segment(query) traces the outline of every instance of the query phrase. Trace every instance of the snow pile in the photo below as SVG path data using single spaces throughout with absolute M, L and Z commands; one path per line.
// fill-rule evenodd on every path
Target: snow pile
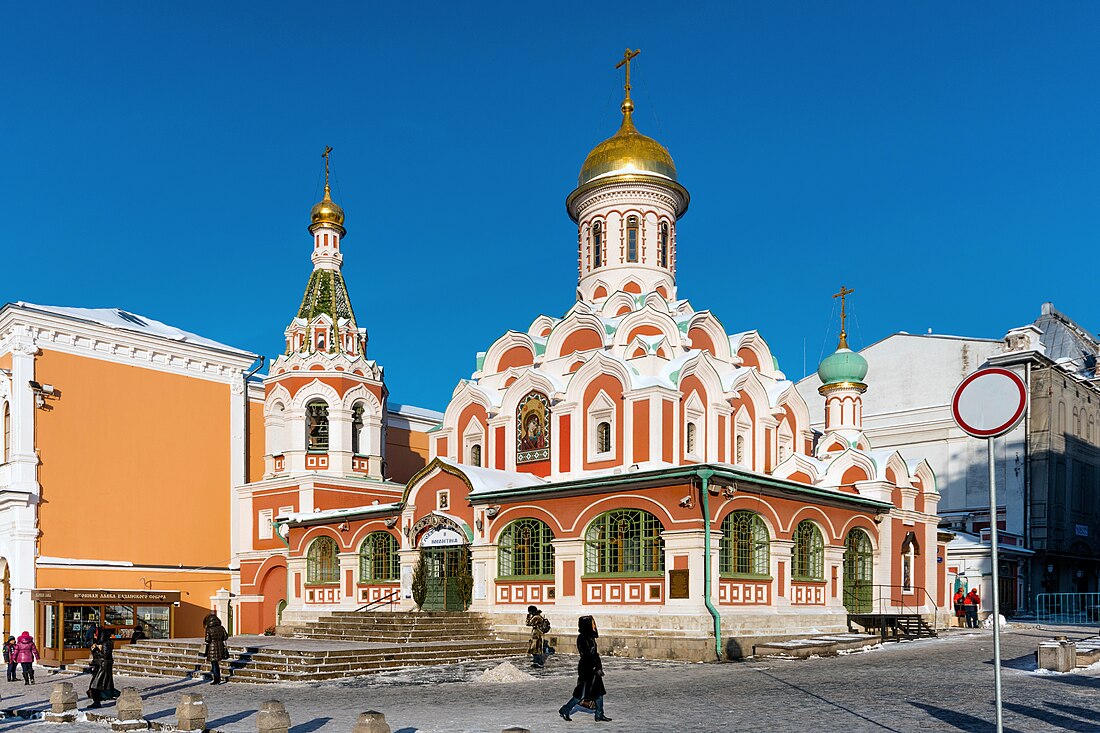
M 504 662 L 493 668 L 487 670 L 477 677 L 473 682 L 484 683 L 501 683 L 529 681 L 535 679 L 532 675 L 517 668 L 509 662 Z
M 990 616 L 985 619 L 982 624 L 983 628 L 988 629 L 993 629 L 993 618 L 991 614 Z M 998 615 L 1000 628 L 1004 629 L 1009 627 L 1008 623 L 1003 615 Z

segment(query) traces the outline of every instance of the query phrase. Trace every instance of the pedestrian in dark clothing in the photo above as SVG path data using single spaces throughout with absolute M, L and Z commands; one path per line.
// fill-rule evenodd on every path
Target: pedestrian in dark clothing
M 134 644 L 146 638 L 142 624 L 137 624 L 131 636 L 131 643 Z
M 220 663 L 229 657 L 226 644 L 228 633 L 222 625 L 220 619 L 215 615 L 211 614 L 207 619 L 205 638 L 206 646 L 205 655 L 207 660 L 211 665 L 212 685 L 217 685 L 221 683 Z
M 18 664 L 15 658 L 15 646 L 16 638 L 10 635 L 7 640 L 3 643 L 3 660 L 6 666 L 6 681 L 11 682 L 17 681 L 17 671 Z
M 85 628 L 84 636 L 85 648 L 91 649 L 96 642 L 101 628 L 98 624 L 99 623 L 94 621 Z
M 604 673 L 596 642 L 598 635 L 595 619 L 591 616 L 582 616 L 578 621 L 578 631 L 577 646 L 580 659 L 578 666 L 578 681 L 570 701 L 559 709 L 559 714 L 565 721 L 571 721 L 570 714 L 578 704 L 588 709 L 595 709 L 595 721 L 612 721 L 604 714 L 603 699 L 606 693 L 603 681 Z
M 532 629 L 528 652 L 533 657 L 533 667 L 543 668 L 546 658 L 545 647 L 545 634 L 550 628 L 549 622 L 535 605 L 530 605 L 528 611 L 525 624 Z
M 966 618 L 968 628 L 979 628 L 978 617 L 978 610 L 980 606 L 980 598 L 976 588 L 971 590 L 964 600 L 964 607 Z
M 114 686 L 113 673 L 113 640 L 109 631 L 101 628 L 91 649 L 92 655 L 92 674 L 89 686 L 88 693 L 93 702 L 90 708 L 100 708 L 103 701 L 117 698 L 120 693 Z
M 40 656 L 32 636 L 27 631 L 23 631 L 15 643 L 14 660 L 21 665 L 25 685 L 29 685 L 34 684 L 34 674 L 33 663 L 40 658 Z

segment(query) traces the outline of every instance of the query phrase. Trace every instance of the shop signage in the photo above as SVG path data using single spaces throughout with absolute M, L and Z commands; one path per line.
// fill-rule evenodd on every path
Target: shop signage
M 181 599 L 181 591 L 98 590 L 48 589 L 33 589 L 31 600 L 45 602 L 96 604 L 172 604 L 179 603 Z
M 431 530 L 424 535 L 420 542 L 420 547 L 430 548 L 433 547 L 444 547 L 457 546 L 465 544 L 465 538 L 453 529 L 445 527 Z

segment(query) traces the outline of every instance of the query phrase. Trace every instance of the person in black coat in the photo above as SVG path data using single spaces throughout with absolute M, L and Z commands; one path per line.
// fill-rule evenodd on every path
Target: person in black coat
M 206 646 L 205 655 L 207 660 L 211 665 L 212 685 L 217 685 L 221 683 L 220 663 L 229 657 L 226 643 L 229 635 L 216 615 L 211 614 L 207 618 L 205 638 Z
M 100 708 L 103 701 L 118 697 L 120 692 L 114 687 L 113 674 L 113 640 L 108 629 L 100 628 L 91 649 L 92 655 L 92 675 L 87 695 L 94 701 L 90 708 Z
M 570 714 L 577 705 L 588 708 L 594 708 L 596 721 L 612 721 L 604 714 L 603 699 L 606 692 L 603 681 L 604 673 L 596 642 L 598 632 L 594 618 L 590 616 L 581 616 L 578 622 L 578 631 L 577 646 L 580 657 L 578 664 L 578 681 L 570 701 L 559 709 L 559 714 L 565 721 L 571 721 Z

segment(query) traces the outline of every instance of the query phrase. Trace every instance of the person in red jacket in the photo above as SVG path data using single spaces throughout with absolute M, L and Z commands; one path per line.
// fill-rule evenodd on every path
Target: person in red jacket
M 28 631 L 24 631 L 16 642 L 14 660 L 21 664 L 24 681 L 24 685 L 29 685 L 34 684 L 34 675 L 33 662 L 40 658 L 37 648 L 33 639 Z
M 968 593 L 964 601 L 964 606 L 967 624 L 967 628 L 979 628 L 978 617 L 978 610 L 980 606 L 980 598 L 976 588 Z
M 954 595 L 953 600 L 955 614 L 958 620 L 957 623 L 961 628 L 964 624 L 964 605 L 965 595 L 961 587 L 959 588 Z

